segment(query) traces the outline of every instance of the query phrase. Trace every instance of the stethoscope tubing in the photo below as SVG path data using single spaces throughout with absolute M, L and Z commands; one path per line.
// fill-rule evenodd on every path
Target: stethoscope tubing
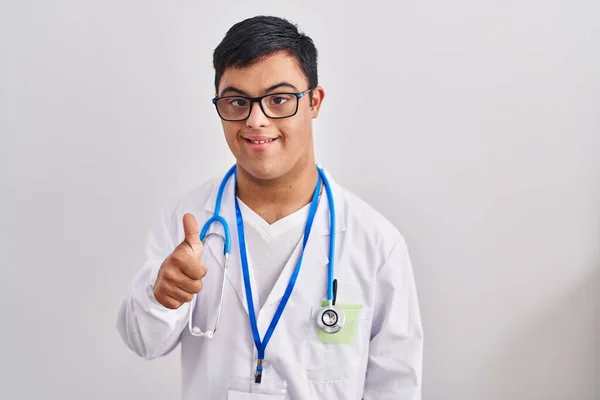
M 190 307 L 188 321 L 188 329 L 191 335 L 198 337 L 212 338 L 217 330 L 221 314 L 223 303 L 225 286 L 229 264 L 229 258 L 231 250 L 231 238 L 229 226 L 227 222 L 220 214 L 220 210 L 223 193 L 230 177 L 236 172 L 236 164 L 229 169 L 220 185 L 215 203 L 215 209 L 212 217 L 207 220 L 200 233 L 200 239 L 204 245 L 207 239 L 213 235 L 221 237 L 224 242 L 223 246 L 224 262 L 220 294 L 219 304 L 213 330 L 203 331 L 197 327 L 193 327 L 193 314 L 197 300 L 198 294 L 194 294 Z M 336 230 L 335 209 L 332 192 L 327 177 L 321 168 L 317 167 L 319 173 L 324 184 L 330 211 L 330 241 L 329 252 L 327 298 L 328 306 L 319 313 L 318 319 L 321 321 L 323 313 L 328 310 L 332 310 L 337 313 L 341 324 L 343 325 L 344 319 L 343 313 L 335 306 L 334 273 L 335 251 L 335 236 Z M 221 225 L 223 229 L 223 235 L 208 232 L 213 223 L 217 223 Z M 323 328 L 322 323 L 319 321 L 319 326 Z

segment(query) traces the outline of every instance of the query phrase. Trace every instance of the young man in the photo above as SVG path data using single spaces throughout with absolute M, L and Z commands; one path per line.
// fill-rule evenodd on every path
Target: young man
M 287 21 L 273 17 L 254 17 L 233 25 L 214 52 L 216 110 L 222 121 L 225 138 L 237 162 L 228 176 L 208 181 L 182 198 L 174 208 L 164 211 L 147 247 L 147 261 L 135 279 L 119 313 L 117 327 L 127 347 L 148 360 L 167 355 L 180 343 L 181 349 L 184 400 L 241 398 L 238 391 L 270 392 L 275 400 L 278 387 L 287 392 L 287 400 L 321 399 L 412 400 L 421 399 L 423 331 L 411 263 L 403 237 L 382 215 L 337 183 L 314 162 L 312 119 L 317 118 L 325 94 L 317 79 L 317 51 L 312 40 Z M 221 218 L 210 225 L 206 242 L 200 228 L 214 216 Z M 225 233 L 229 232 L 229 264 L 223 260 Z

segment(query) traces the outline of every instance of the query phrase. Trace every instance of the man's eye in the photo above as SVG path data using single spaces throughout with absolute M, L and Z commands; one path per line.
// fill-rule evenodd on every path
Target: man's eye
M 242 99 L 233 99 L 231 100 L 230 100 L 229 104 L 238 107 L 242 107 L 246 105 L 247 104 L 246 100 Z
M 289 96 L 274 96 L 270 98 L 270 104 L 273 105 L 281 105 L 289 101 Z

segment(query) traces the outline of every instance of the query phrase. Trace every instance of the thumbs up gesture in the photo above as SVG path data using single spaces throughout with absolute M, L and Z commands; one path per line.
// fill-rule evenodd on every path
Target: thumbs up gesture
M 189 302 L 193 299 L 194 294 L 199 293 L 202 288 L 202 279 L 206 275 L 207 271 L 206 267 L 201 263 L 201 259 L 203 252 L 203 245 L 199 238 L 199 231 L 198 224 L 195 218 L 192 214 L 186 213 L 183 218 L 183 223 L 185 238 L 165 260 L 160 268 L 154 288 L 154 295 L 157 301 L 166 308 L 173 309 L 178 309 L 183 304 Z

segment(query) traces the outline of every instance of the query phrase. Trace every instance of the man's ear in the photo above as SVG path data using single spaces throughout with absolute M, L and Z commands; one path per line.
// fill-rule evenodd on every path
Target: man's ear
M 317 86 L 311 92 L 312 96 L 311 107 L 311 114 L 313 119 L 318 117 L 319 111 L 325 96 L 325 92 L 323 88 L 321 86 Z

